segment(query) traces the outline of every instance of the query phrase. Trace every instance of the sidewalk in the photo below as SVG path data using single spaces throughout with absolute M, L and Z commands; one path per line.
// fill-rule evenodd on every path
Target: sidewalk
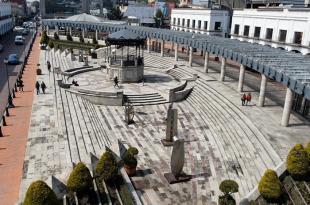
M 25 67 L 25 70 L 23 75 L 24 87 L 24 92 L 20 93 L 16 93 L 16 97 L 14 100 L 15 108 L 9 110 L 10 114 L 6 119 L 8 126 L 3 126 L 3 131 L 4 137 L 0 138 L 0 182 L 1 180 L 0 189 L 0 200 L 2 205 L 14 205 L 18 199 L 19 191 L 23 170 L 23 165 L 29 126 L 34 94 L 34 87 L 36 80 L 36 69 L 40 54 L 39 43 L 39 37 L 37 36 L 33 46 L 33 48 L 29 56 L 28 63 Z

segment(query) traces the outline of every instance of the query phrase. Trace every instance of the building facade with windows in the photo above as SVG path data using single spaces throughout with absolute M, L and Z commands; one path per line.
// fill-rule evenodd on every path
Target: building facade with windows
M 171 30 L 175 30 L 187 32 L 207 34 L 210 35 L 215 35 L 224 37 L 228 36 L 229 32 L 229 28 L 230 16 L 229 11 L 225 10 L 206 9 L 202 9 L 198 8 L 197 9 L 191 8 L 180 8 L 172 10 L 171 19 Z
M 270 8 L 250 9 L 234 10 L 233 13 L 231 28 L 231 38 L 260 44 L 273 47 L 306 55 L 310 55 L 310 9 L 306 8 L 290 8 L 268 7 Z
M 0 35 L 3 35 L 12 29 L 14 25 L 13 24 L 12 12 L 11 5 L 8 3 L 0 3 Z

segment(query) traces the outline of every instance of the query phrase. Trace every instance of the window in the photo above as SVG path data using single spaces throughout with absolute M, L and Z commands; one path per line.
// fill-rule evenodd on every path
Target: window
M 219 31 L 221 30 L 221 22 L 215 22 L 215 25 L 214 30 Z
M 300 32 L 294 32 L 294 39 L 293 43 L 296 44 L 301 44 L 302 40 L 302 34 L 304 33 Z
M 198 20 L 198 29 L 201 29 L 201 20 Z
M 204 29 L 207 30 L 208 25 L 208 21 L 204 21 Z
M 261 27 L 255 27 L 254 32 L 254 36 L 255 38 L 259 38 L 260 36 Z
M 178 22 L 177 25 L 180 25 L 180 18 L 178 18 Z
M 184 28 L 185 24 L 185 19 L 182 19 L 182 25 Z
M 192 20 L 192 28 L 195 28 L 195 20 Z
M 286 40 L 287 30 L 279 30 L 279 37 L 278 41 L 283 42 L 287 41 Z
M 245 27 L 244 25 L 244 30 L 243 35 L 245 36 L 249 36 L 249 31 L 250 27 L 246 25 Z
M 239 29 L 240 25 L 236 24 L 235 25 L 234 30 L 234 34 L 239 35 Z
M 173 18 L 173 25 L 177 24 L 176 23 L 176 18 Z
M 187 26 L 189 29 L 190 25 L 190 19 L 187 19 Z
M 266 39 L 271 40 L 272 40 L 273 30 L 272 28 L 267 28 L 266 31 Z

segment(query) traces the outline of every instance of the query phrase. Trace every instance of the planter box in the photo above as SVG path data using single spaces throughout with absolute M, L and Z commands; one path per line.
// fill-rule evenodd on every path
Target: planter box
M 37 75 L 41 75 L 42 74 L 42 70 L 38 68 L 36 71 Z

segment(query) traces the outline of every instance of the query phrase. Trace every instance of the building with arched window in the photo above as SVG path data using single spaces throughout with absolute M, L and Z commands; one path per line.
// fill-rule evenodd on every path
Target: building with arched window
M 12 13 L 11 5 L 7 3 L 0 3 L 0 35 L 3 35 L 13 28 L 13 24 Z

